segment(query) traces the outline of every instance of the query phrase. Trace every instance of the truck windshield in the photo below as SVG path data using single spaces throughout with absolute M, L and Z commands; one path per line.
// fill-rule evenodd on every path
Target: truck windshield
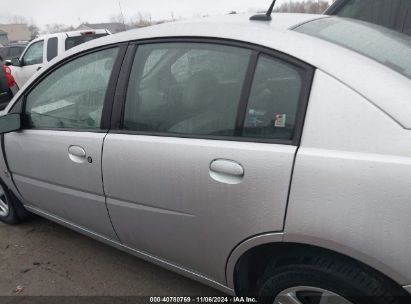
M 295 28 L 294 30 L 312 36 L 337 44 L 366 56 L 390 68 L 411 79 L 411 37 L 401 33 L 376 25 L 356 20 L 334 17 L 319 19 L 309 22 Z
M 65 42 L 65 47 L 66 51 L 72 48 L 81 44 L 98 38 L 103 37 L 109 35 L 106 33 L 103 34 L 87 35 L 82 36 L 68 37 Z

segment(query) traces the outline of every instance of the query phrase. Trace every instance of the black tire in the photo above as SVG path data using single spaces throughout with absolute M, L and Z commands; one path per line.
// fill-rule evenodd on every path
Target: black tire
M 17 198 L 7 187 L 1 180 L 0 182 L 0 200 L 7 204 L 8 208 L 8 212 L 2 212 L 4 208 L 0 208 L 0 221 L 7 224 L 12 225 L 18 224 L 25 220 L 29 218 L 31 214 L 26 210 L 22 204 Z
M 302 290 L 307 287 L 317 288 L 337 295 L 345 299 L 354 304 L 396 304 L 411 303 L 409 296 L 402 288 L 376 271 L 348 259 L 326 255 L 313 255 L 301 257 L 300 261 L 291 265 L 281 265 L 277 260 L 272 262 L 265 272 L 257 287 L 257 292 L 260 303 L 268 303 L 273 304 L 278 295 L 282 294 L 284 291 L 301 288 Z M 292 295 L 297 295 L 299 301 L 303 304 L 315 304 L 319 303 L 320 298 L 318 293 L 306 291 L 295 292 L 294 290 Z

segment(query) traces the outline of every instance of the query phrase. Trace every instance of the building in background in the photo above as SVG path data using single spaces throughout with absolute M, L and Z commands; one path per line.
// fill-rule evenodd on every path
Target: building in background
M 31 33 L 28 26 L 25 24 L 0 24 L 0 31 L 7 33 L 9 43 L 26 42 L 30 41 L 31 39 Z

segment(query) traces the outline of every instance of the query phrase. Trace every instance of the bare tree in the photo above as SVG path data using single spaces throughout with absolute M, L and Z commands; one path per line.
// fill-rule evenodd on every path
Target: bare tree
M 322 13 L 329 7 L 329 2 L 325 0 L 309 0 L 305 1 L 291 1 L 282 4 L 275 9 L 276 12 L 297 13 L 309 13 L 313 14 Z
M 27 24 L 28 22 L 28 21 L 25 17 L 18 15 L 14 15 L 7 18 L 9 19 L 9 23 L 16 24 Z
M 130 26 L 133 27 L 144 27 L 149 26 L 154 24 L 152 20 L 152 18 L 151 13 L 145 13 L 139 12 L 133 16 L 130 20 Z
M 39 27 L 35 24 L 33 23 L 28 26 L 28 27 L 31 34 L 31 39 L 35 39 L 39 35 L 40 31 Z
M 55 33 L 72 31 L 74 30 L 74 27 L 70 25 L 70 26 L 62 24 L 52 23 L 54 24 L 48 24 L 45 26 L 45 30 L 44 33 L 50 33 L 48 34 Z
M 119 13 L 120 14 L 115 14 L 111 15 L 109 19 L 111 21 L 109 22 L 118 23 L 122 23 L 124 22 L 123 17 L 123 15 Z

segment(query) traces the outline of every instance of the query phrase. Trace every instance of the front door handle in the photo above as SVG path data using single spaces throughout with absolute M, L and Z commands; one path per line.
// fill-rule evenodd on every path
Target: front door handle
M 245 171 L 242 165 L 236 162 L 231 160 L 221 159 L 217 159 L 212 161 L 210 165 L 210 170 L 209 175 L 210 173 L 211 178 L 218 182 L 232 185 L 239 184 L 243 181 L 245 175 Z
M 68 148 L 68 151 L 69 157 L 73 162 L 78 163 L 82 163 L 86 162 L 86 152 L 83 147 L 73 145 Z

